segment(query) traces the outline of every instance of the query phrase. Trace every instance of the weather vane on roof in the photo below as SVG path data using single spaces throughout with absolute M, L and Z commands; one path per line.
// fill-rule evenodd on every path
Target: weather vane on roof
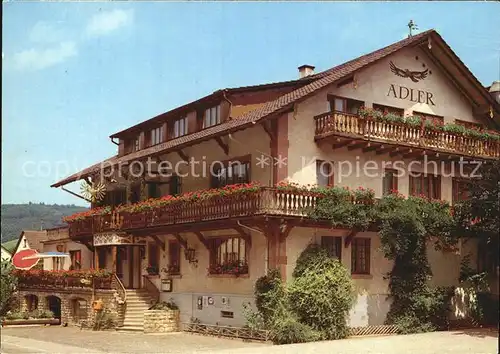
M 412 37 L 412 30 L 418 30 L 418 26 L 412 21 L 414 20 L 410 20 L 407 26 L 408 26 L 409 30 L 409 37 Z

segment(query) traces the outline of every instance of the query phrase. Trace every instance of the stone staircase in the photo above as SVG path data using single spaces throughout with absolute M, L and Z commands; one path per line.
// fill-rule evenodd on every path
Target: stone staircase
M 144 311 L 149 309 L 153 305 L 153 301 L 146 289 L 126 289 L 126 295 L 127 297 L 125 306 L 123 326 L 118 328 L 121 331 L 144 331 Z

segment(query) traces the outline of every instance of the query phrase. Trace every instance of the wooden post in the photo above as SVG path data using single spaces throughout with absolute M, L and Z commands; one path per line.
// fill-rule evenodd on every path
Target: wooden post
M 98 252 L 99 248 L 95 247 L 94 250 L 94 266 L 95 270 L 99 270 L 99 259 Z
M 117 246 L 115 245 L 113 246 L 112 247 L 112 272 L 116 274 L 117 272 Z

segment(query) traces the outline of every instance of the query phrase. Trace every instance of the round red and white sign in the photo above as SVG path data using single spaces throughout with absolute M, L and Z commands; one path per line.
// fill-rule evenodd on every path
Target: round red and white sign
M 25 259 L 25 257 L 33 256 L 37 254 L 38 253 L 36 250 L 32 249 L 23 249 L 25 250 L 18 251 L 12 258 L 12 264 L 13 264 L 15 268 L 19 269 L 28 270 L 35 266 L 38 262 L 40 258 Z

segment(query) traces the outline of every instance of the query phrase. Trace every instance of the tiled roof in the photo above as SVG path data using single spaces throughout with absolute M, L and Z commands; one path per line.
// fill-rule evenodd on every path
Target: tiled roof
M 42 241 L 46 239 L 47 238 L 47 234 L 46 230 L 39 231 L 33 230 L 23 230 L 19 238 L 15 248 L 13 252 L 16 252 L 23 236 L 24 235 L 30 248 L 33 249 L 37 250 L 38 252 L 42 252 L 43 244 L 42 246 Z
M 100 170 L 102 166 L 114 165 L 131 161 L 153 155 L 163 154 L 175 149 L 181 148 L 210 139 L 223 133 L 229 133 L 246 128 L 261 120 L 281 112 L 292 104 L 305 98 L 317 91 L 360 69 L 381 59 L 403 48 L 417 43 L 423 40 L 435 30 L 429 30 L 405 39 L 332 68 L 308 77 L 311 82 L 293 91 L 265 104 L 260 107 L 234 119 L 212 127 L 187 135 L 132 153 L 120 157 L 115 156 L 96 164 L 66 178 L 52 185 L 52 187 L 58 187 L 85 177 Z

